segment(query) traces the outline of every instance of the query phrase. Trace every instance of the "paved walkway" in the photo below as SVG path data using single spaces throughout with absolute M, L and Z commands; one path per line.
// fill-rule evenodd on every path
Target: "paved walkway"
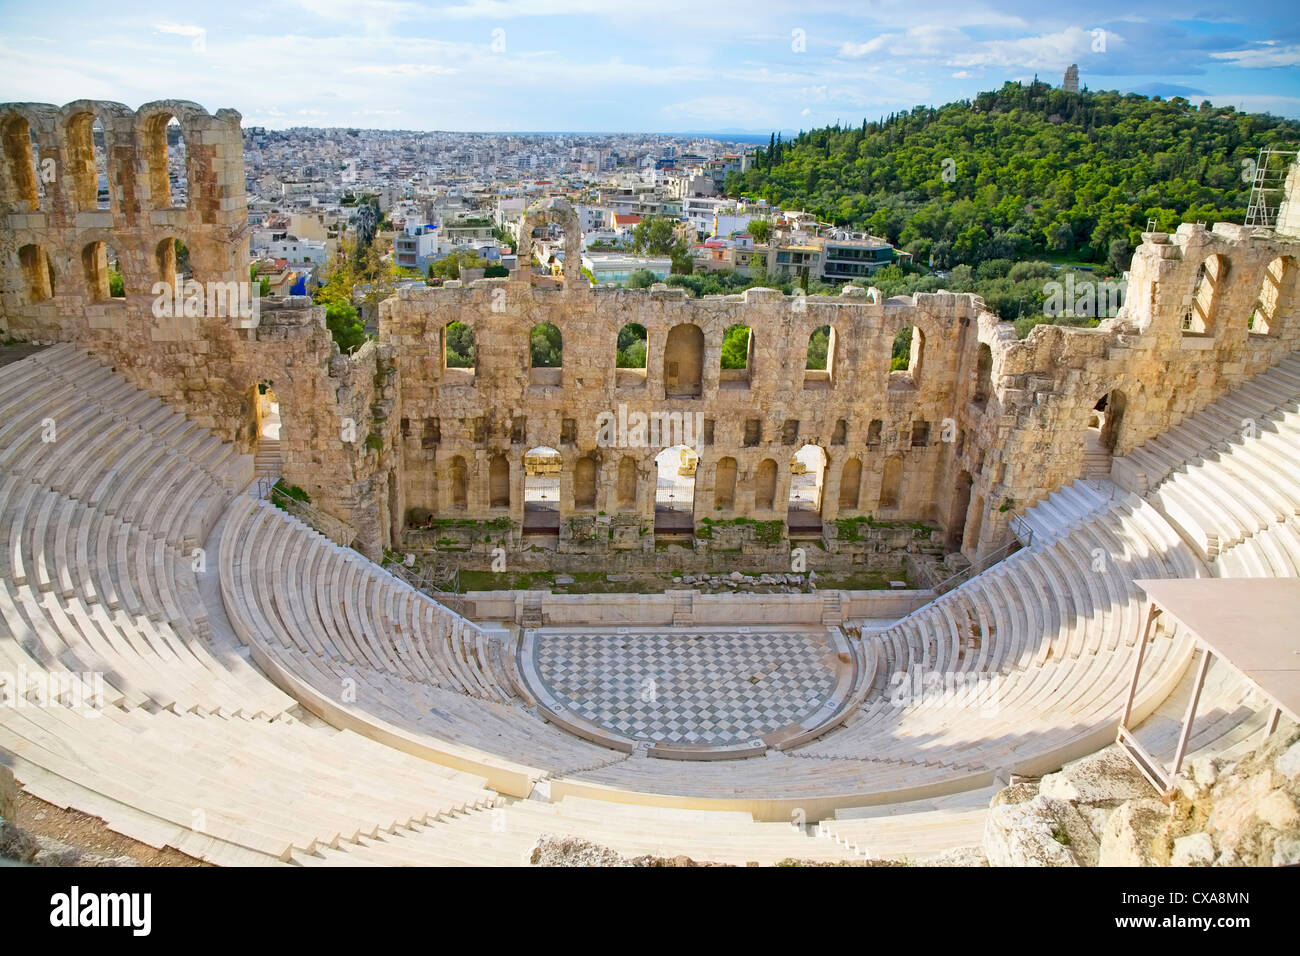
M 658 743 L 723 746 L 741 743 L 798 722 L 827 703 L 836 688 L 837 657 L 824 629 L 698 628 L 626 628 L 611 631 L 546 629 L 536 634 L 535 665 L 547 694 L 577 716 L 624 737 Z

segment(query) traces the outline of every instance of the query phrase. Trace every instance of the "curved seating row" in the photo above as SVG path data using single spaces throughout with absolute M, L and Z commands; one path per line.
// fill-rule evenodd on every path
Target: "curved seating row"
M 234 502 L 221 534 L 219 553 L 223 601 L 234 628 L 268 667 L 307 686 L 296 685 L 299 696 L 310 688 L 319 705 L 429 738 L 434 749 L 442 740 L 518 763 L 530 779 L 600 765 L 623 756 L 565 733 L 513 702 L 512 684 L 504 662 L 504 648 L 482 630 L 349 549 L 342 548 L 268 502 L 244 496 Z

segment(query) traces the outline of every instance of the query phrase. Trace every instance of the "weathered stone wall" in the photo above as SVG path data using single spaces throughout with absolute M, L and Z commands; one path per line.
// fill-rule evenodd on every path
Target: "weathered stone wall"
M 359 546 L 372 554 L 401 541 L 409 514 L 509 525 L 516 546 L 524 514 L 524 452 L 545 445 L 561 453 L 560 548 L 589 555 L 654 548 L 655 455 L 681 437 L 630 447 L 600 434 L 601 415 L 676 414 L 703 427 L 688 443 L 699 453 L 693 518 L 785 523 L 793 454 L 808 443 L 827 455 L 820 516 L 830 545 L 839 519 L 869 515 L 881 521 L 934 523 L 971 559 L 989 555 L 1008 540 L 1011 515 L 1082 474 L 1096 404 L 1107 398 L 1108 442 L 1120 456 L 1299 347 L 1297 239 L 1225 224 L 1146 235 L 1133 260 L 1125 308 L 1097 329 L 1039 326 L 1023 342 L 975 296 L 940 293 L 890 299 L 851 286 L 835 297 L 788 298 L 770 289 L 694 300 L 681 290 L 593 290 L 570 274 L 563 286 L 524 275 L 401 292 L 380 306 L 379 342 L 340 356 L 318 308 L 305 299 L 263 304 L 258 323 L 212 315 L 157 317 L 152 284 L 166 277 L 170 239 L 186 242 L 197 282 L 248 281 L 248 253 L 239 114 L 226 109 L 212 116 L 193 103 L 162 101 L 133 112 L 120 104 L 80 101 L 61 108 L 36 104 L 0 105 L 4 179 L 0 185 L 0 334 L 32 341 L 77 341 L 245 451 L 257 445 L 253 394 L 267 381 L 281 404 L 284 477 L 308 491 L 315 505 L 353 525 Z M 168 116 L 178 118 L 187 144 L 189 203 L 172 209 L 166 190 L 165 129 Z M 105 302 L 86 249 L 96 241 L 111 244 L 124 265 L 126 298 Z M 88 129 L 94 116 L 104 123 L 111 208 L 96 209 Z M 561 369 L 530 369 L 530 331 L 547 321 L 564 337 Z M 455 320 L 474 328 L 476 368 L 445 367 L 445 327 Z M 630 321 L 647 330 L 647 369 L 616 369 L 617 334 Z M 721 370 L 722 338 L 733 324 L 752 329 L 749 369 Z M 809 338 L 822 325 L 834 329 L 827 372 L 805 370 Z M 527 212 L 522 232 L 549 220 L 573 230 L 572 208 L 556 199 Z M 909 371 L 889 370 L 895 333 L 914 326 L 914 363 Z M 752 547 L 755 530 L 719 525 L 717 547 Z M 574 483 L 578 472 L 594 474 L 594 496 L 581 504 Z M 762 475 L 776 471 L 769 504 Z M 494 503 L 491 475 L 494 458 L 500 475 Z M 41 299 L 46 264 L 54 287 Z M 37 177 L 54 170 L 40 198 Z
M 853 287 L 840 296 L 792 299 L 772 290 L 752 289 L 741 295 L 693 300 L 681 290 L 550 290 L 522 280 L 498 279 L 434 290 L 406 289 L 380 306 L 379 341 L 394 348 L 401 387 L 402 491 L 406 505 L 449 517 L 523 519 L 525 451 L 542 445 L 559 450 L 563 463 L 559 508 L 562 525 L 581 515 L 631 518 L 636 526 L 653 527 L 656 455 L 674 439 L 632 448 L 601 436 L 602 415 L 668 413 L 703 418 L 703 433 L 687 443 L 702 455 L 695 478 L 695 516 L 722 519 L 738 516 L 785 521 L 793 454 L 804 444 L 820 445 L 827 457 L 821 518 L 866 514 L 898 520 L 944 520 L 947 494 L 940 481 L 959 441 L 944 442 L 943 425 L 973 393 L 976 297 L 940 294 L 883 302 Z M 665 373 L 670 361 L 669 332 L 684 325 L 700 330 L 702 377 L 698 397 L 676 395 Z M 564 340 L 562 369 L 530 369 L 530 330 L 544 322 L 555 324 Z M 615 368 L 618 331 L 630 321 L 646 327 L 648 360 L 644 373 Z M 752 329 L 752 352 L 747 376 L 722 372 L 720 354 L 724 332 L 737 323 Z M 453 320 L 473 327 L 477 358 L 474 370 L 444 367 L 445 329 Z M 920 330 L 926 340 L 919 374 L 889 371 L 895 332 L 909 325 Z M 804 371 L 809 337 L 827 324 L 835 331 L 829 374 Z M 588 507 L 576 506 L 573 485 L 577 462 L 587 456 L 596 462 L 596 500 Z M 491 460 L 499 454 L 510 468 L 509 506 L 492 508 L 488 485 Z M 733 505 L 716 508 L 718 463 L 729 458 L 737 464 Z M 896 504 L 881 504 L 883 461 L 897 456 L 902 475 Z M 777 479 L 772 505 L 758 499 L 757 474 L 763 460 L 775 462 Z M 466 506 L 453 508 L 452 465 L 458 458 L 468 466 Z M 633 502 L 620 501 L 619 472 L 625 458 L 636 464 L 636 492 Z M 860 469 L 851 489 L 840 487 L 850 460 Z M 745 433 L 758 422 L 758 439 Z

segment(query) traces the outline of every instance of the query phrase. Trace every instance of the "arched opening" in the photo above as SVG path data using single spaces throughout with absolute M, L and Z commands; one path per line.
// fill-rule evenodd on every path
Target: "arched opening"
M 562 276 L 566 288 L 590 285 L 589 281 L 583 273 L 581 223 L 572 205 L 563 198 L 553 197 L 534 204 L 522 216 L 518 232 L 517 267 L 535 285 L 557 285 L 557 277 Z
M 155 250 L 155 274 L 158 281 L 166 284 L 171 294 L 175 294 L 178 284 L 184 277 L 180 262 L 180 250 L 182 246 L 179 240 L 172 238 L 167 238 L 160 241 Z
M 597 466 L 595 460 L 588 454 L 577 459 L 574 468 L 574 484 L 573 489 L 574 507 L 578 509 L 594 509 L 596 505 L 597 491 Z
M 1111 459 L 1120 437 L 1127 398 L 1120 390 L 1114 390 L 1099 398 L 1089 416 L 1084 438 L 1085 445 L 1082 477 L 1094 479 L 1110 478 Z
M 825 451 L 818 445 L 806 444 L 797 450 L 790 463 L 791 475 L 787 507 L 790 533 L 820 533 L 822 496 L 827 458 Z
M 696 398 L 702 395 L 702 381 L 704 346 L 703 332 L 699 326 L 686 323 L 673 327 L 668 333 L 664 351 L 664 387 L 666 396 L 673 398 Z
M 738 467 L 735 458 L 727 456 L 719 460 L 715 469 L 714 492 L 714 506 L 715 510 L 729 511 L 735 507 L 735 491 Z
M 852 511 L 857 510 L 859 505 L 862 468 L 860 460 L 856 458 L 849 458 L 844 464 L 842 468 L 838 499 L 838 506 L 841 511 Z
M 672 445 L 656 455 L 655 534 L 689 535 L 694 532 L 694 502 L 695 480 L 699 459 L 698 453 L 687 445 Z
M 746 387 L 750 385 L 754 343 L 753 331 L 747 326 L 738 324 L 730 327 L 724 332 L 720 358 L 720 388 L 738 387 Z
M 962 549 L 973 562 L 978 560 L 983 517 L 985 509 L 985 500 L 983 496 L 976 496 L 972 505 L 969 510 L 964 538 L 962 544 Z
M 616 496 L 618 507 L 622 509 L 632 509 L 636 507 L 638 478 L 636 461 L 631 455 L 625 455 L 620 461 L 618 470 Z
M 895 455 L 887 458 L 884 464 L 879 499 L 879 506 L 881 510 L 897 508 L 899 506 L 902 471 L 902 460 L 900 456 Z
M 978 348 L 975 391 L 973 399 L 974 403 L 980 406 L 984 406 L 992 392 L 992 353 L 989 345 L 981 343 Z
M 809 338 L 805 361 L 804 388 L 826 388 L 832 385 L 836 334 L 832 326 L 827 325 L 814 330 Z
M 451 510 L 464 511 L 468 509 L 468 469 L 465 459 L 461 456 L 454 456 L 448 466 L 447 477 L 448 492 L 447 499 Z
M 458 369 L 463 376 L 472 376 L 476 369 L 476 353 L 473 327 L 458 321 L 452 321 L 447 324 L 444 331 L 444 370 Z
M 68 148 L 71 166 L 71 181 L 74 204 L 77 211 L 110 210 L 110 187 L 106 136 L 103 123 L 91 113 L 79 113 L 70 118 L 67 125 Z
M 26 304 L 35 304 L 52 298 L 55 286 L 53 266 L 49 256 L 40 245 L 28 244 L 19 248 L 19 261 L 24 276 L 26 292 Z
M 1274 334 L 1279 318 L 1290 310 L 1293 302 L 1297 274 L 1294 257 L 1280 256 L 1271 261 L 1266 269 L 1259 294 L 1249 321 L 1249 330 L 1252 334 L 1269 335 Z
M 559 497 L 562 466 L 562 458 L 557 450 L 548 446 L 539 446 L 524 453 L 524 512 L 523 533 L 528 534 L 559 535 Z
M 925 334 L 918 326 L 906 326 L 897 332 L 891 348 L 891 381 L 919 385 L 923 371 L 925 354 Z
M 262 380 L 256 387 L 254 401 L 257 423 L 257 434 L 260 440 L 279 442 L 281 435 L 281 422 L 280 406 L 271 380 Z
M 561 333 L 553 323 L 544 322 L 533 326 L 530 333 L 530 383 L 541 385 L 561 385 L 563 346 Z
M 771 459 L 764 459 L 758 466 L 755 479 L 755 509 L 769 511 L 774 509 L 775 505 L 777 470 L 776 462 Z
M 1214 335 L 1217 308 L 1229 269 L 1229 263 L 1225 256 L 1215 254 L 1208 257 L 1198 269 L 1192 291 L 1192 301 L 1182 320 L 1182 330 L 1185 335 Z
M 181 126 L 175 116 L 161 114 L 151 118 L 146 124 L 144 132 L 144 149 L 148 172 L 151 206 L 157 210 L 189 208 L 189 186 L 188 149 Z
M 952 499 L 947 526 L 947 547 L 951 550 L 959 550 L 962 546 L 968 516 L 973 480 L 969 472 L 963 470 L 958 476 Z
M 621 387 L 642 386 L 646 380 L 647 356 L 647 333 L 645 327 L 637 323 L 627 323 L 619 331 L 616 344 L 616 385 Z
M 89 244 L 83 248 L 82 257 L 83 272 L 91 300 L 97 302 L 125 299 L 125 286 L 120 261 L 115 251 L 104 242 L 98 241 Z
M 489 507 L 494 508 L 501 508 L 508 509 L 510 505 L 510 467 L 506 457 L 499 453 L 492 456 L 489 467 Z
M 25 208 L 30 211 L 39 210 L 41 201 L 40 174 L 38 162 L 38 149 L 29 122 L 20 115 L 12 114 L 4 120 L 0 135 L 3 145 L 6 190 L 5 201 L 19 208 Z

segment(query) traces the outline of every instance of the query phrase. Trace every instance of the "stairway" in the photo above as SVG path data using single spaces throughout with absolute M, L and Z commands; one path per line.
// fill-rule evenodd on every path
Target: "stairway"
M 541 598 L 529 595 L 525 597 L 521 617 L 521 627 L 534 629 L 544 626 Z
M 673 591 L 672 596 L 673 605 L 672 610 L 672 626 L 690 626 L 694 624 L 693 601 L 693 591 Z
M 1101 445 L 1100 440 L 1093 435 L 1089 435 L 1089 439 L 1084 457 L 1081 477 L 1085 479 L 1109 479 L 1111 472 L 1111 454 Z
M 823 593 L 821 624 L 828 626 L 840 626 L 843 622 L 841 596 L 841 591 L 828 591 Z
M 280 440 L 263 437 L 258 442 L 254 462 L 255 477 L 277 479 L 281 476 L 283 467 Z

